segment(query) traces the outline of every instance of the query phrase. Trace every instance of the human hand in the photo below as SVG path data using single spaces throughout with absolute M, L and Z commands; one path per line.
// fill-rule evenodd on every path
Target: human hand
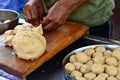
M 44 30 L 51 31 L 55 29 L 61 25 L 64 24 L 67 19 L 71 13 L 75 10 L 82 4 L 88 0 L 60 0 L 58 1 L 49 9 L 48 14 L 43 20 L 42 22 L 43 28 Z
M 44 12 L 44 8 L 42 2 L 42 0 L 29 0 L 29 1 L 25 6 L 23 9 L 23 12 L 25 16 L 25 20 L 30 23 L 34 25 L 34 26 L 38 26 L 41 22 L 41 21 L 43 18 Z
M 48 14 L 47 16 L 43 18 L 42 25 L 43 25 L 43 29 L 47 31 L 51 31 L 55 29 L 65 23 L 66 19 L 67 19 L 71 12 L 70 8 L 64 4 L 63 4 L 58 1 L 59 2 L 57 2 L 49 9 Z

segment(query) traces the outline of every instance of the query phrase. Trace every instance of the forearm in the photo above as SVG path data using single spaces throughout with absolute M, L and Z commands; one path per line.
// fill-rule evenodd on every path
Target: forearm
M 59 0 L 59 4 L 60 3 L 64 5 L 70 9 L 72 11 L 76 10 L 79 6 L 88 1 L 89 0 Z

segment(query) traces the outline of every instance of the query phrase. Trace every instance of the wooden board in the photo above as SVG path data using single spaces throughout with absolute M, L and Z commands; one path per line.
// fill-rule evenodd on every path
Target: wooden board
M 45 35 L 44 33 L 46 40 L 47 38 L 47 47 L 45 52 L 41 57 L 37 59 L 32 61 L 28 61 L 17 58 L 17 57 L 14 53 L 12 49 L 8 47 L 5 47 L 4 41 L 4 37 L 2 34 L 0 37 L 0 68 L 1 68 L 8 72 L 9 73 L 10 73 L 18 77 L 23 78 L 30 74 L 33 71 L 39 67 L 50 59 L 63 49 L 68 46 L 79 38 L 86 34 L 88 31 L 89 30 L 87 26 L 80 24 L 73 23 L 69 22 L 66 23 L 62 26 L 60 27 L 56 30 L 52 32 L 45 32 Z

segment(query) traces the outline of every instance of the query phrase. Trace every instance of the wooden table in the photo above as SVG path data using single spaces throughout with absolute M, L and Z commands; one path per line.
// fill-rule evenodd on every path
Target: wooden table
M 67 22 L 62 26 L 60 27 L 56 30 L 52 32 L 45 32 L 44 35 L 47 41 L 47 47 L 45 52 L 42 56 L 35 60 L 31 61 L 24 60 L 20 59 L 16 56 L 11 48 L 5 46 L 4 41 L 4 37 L 2 34 L 0 37 L 0 68 L 1 68 L 7 72 L 12 74 L 20 78 L 24 78 L 28 75 L 33 71 L 42 65 L 54 56 L 63 49 L 71 44 L 79 38 L 86 34 L 88 32 L 89 28 L 87 26 L 80 24 L 68 22 Z

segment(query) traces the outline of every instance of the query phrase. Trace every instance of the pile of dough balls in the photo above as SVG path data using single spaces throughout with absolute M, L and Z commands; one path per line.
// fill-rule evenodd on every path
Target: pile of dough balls
M 77 80 L 120 80 L 120 47 L 114 48 L 116 49 L 110 50 L 108 49 L 103 46 L 100 45 L 93 48 L 93 47 L 88 48 L 83 51 L 76 53 L 70 56 L 69 60 L 70 61 L 65 64 L 64 68 L 66 72 Z
M 46 48 L 46 40 L 44 36 L 43 37 L 43 33 L 42 26 L 41 25 L 37 27 L 35 27 L 29 24 L 25 24 L 21 25 L 17 25 L 13 30 L 9 30 L 4 33 L 5 39 L 5 44 L 8 46 L 13 47 L 13 49 L 16 55 L 20 58 L 28 60 L 31 60 L 39 58 L 44 52 Z

